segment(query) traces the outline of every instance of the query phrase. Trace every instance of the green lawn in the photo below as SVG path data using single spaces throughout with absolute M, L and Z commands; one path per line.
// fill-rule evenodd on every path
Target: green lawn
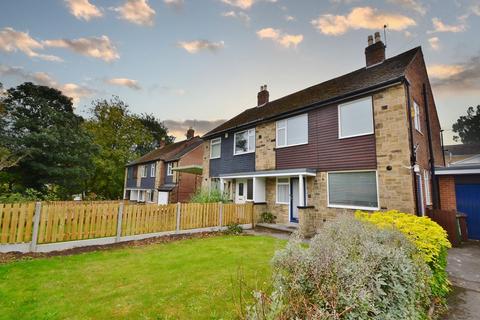
M 270 279 L 270 260 L 275 250 L 283 246 L 286 242 L 267 237 L 239 236 L 220 236 L 216 237 L 184 240 L 168 243 L 93 252 L 76 255 L 15 262 L 0 266 L 0 319 L 229 319 L 236 318 L 238 303 L 234 297 L 242 287 L 246 296 L 251 297 L 250 293 L 255 287 L 266 288 Z M 239 286 L 239 278 L 244 278 L 246 286 Z

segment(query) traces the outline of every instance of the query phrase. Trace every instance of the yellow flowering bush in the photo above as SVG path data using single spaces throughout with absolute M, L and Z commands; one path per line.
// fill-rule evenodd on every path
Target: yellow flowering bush
M 372 223 L 383 229 L 396 229 L 405 235 L 416 247 L 420 256 L 430 268 L 432 272 L 431 287 L 434 296 L 441 297 L 445 297 L 449 290 L 449 283 L 446 272 L 447 249 L 452 248 L 447 236 L 447 232 L 439 225 L 427 217 L 419 217 L 414 215 L 392 210 L 393 211 L 368 213 L 366 212 L 358 211 L 354 214 L 358 220 Z

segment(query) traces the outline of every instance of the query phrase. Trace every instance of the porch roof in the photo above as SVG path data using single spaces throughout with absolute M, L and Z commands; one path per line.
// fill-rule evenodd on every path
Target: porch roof
M 458 166 L 440 167 L 435 168 L 435 174 L 438 175 L 459 175 L 476 174 L 480 174 L 480 165 L 456 165 Z
M 303 175 L 306 176 L 316 176 L 316 170 L 307 168 L 298 168 L 300 169 L 295 169 L 273 170 L 269 170 L 249 172 L 244 172 L 228 174 L 220 174 L 219 177 L 225 179 L 249 178 L 258 177 L 283 177 Z

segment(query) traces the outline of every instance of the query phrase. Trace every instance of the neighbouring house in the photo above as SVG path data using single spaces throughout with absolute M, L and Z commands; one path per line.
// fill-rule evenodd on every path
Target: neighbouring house
M 124 199 L 132 201 L 151 203 L 163 204 L 189 201 L 191 197 L 201 185 L 202 162 L 203 150 L 202 146 L 203 140 L 198 136 L 194 136 L 194 129 L 188 129 L 186 140 L 162 146 L 133 161 L 126 166 L 124 193 Z
M 385 60 L 385 46 L 377 32 L 374 38 L 370 35 L 365 51 L 366 65 L 352 72 L 272 101 L 265 85 L 257 95 L 257 106 L 246 110 L 204 135 L 203 186 L 224 190 L 235 203 L 253 201 L 256 214 L 271 212 L 277 216 L 277 223 L 297 223 L 304 234 L 314 233 L 326 221 L 346 212 L 351 213 L 355 210 L 397 210 L 423 215 L 427 207 L 439 204 L 437 184 L 432 182 L 435 166 L 443 166 L 440 125 L 421 47 L 415 48 Z
M 436 168 L 436 174 L 438 177 L 440 192 L 440 208 L 443 210 L 455 211 L 467 214 L 467 221 L 468 237 L 472 239 L 480 240 L 480 144 L 468 144 L 466 145 L 450 145 L 444 146 L 447 167 L 440 168 Z

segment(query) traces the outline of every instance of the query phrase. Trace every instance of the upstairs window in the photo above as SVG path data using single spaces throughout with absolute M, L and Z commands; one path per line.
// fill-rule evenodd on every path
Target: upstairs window
M 277 121 L 276 126 L 276 147 L 284 147 L 304 144 L 308 143 L 308 114 L 304 114 L 290 118 Z
M 422 132 L 421 127 L 420 112 L 420 108 L 418 104 L 414 101 L 414 125 L 416 130 L 421 133 Z
M 210 159 L 214 159 L 222 157 L 221 156 L 221 138 L 215 138 L 217 139 L 212 139 L 210 142 Z
M 374 133 L 373 122 L 372 97 L 367 97 L 343 104 L 339 105 L 338 109 L 339 123 L 339 139 L 366 135 Z
M 251 129 L 244 131 L 236 133 L 235 132 L 234 139 L 234 155 L 236 155 L 254 152 L 255 150 L 255 129 Z
M 142 172 L 141 170 L 141 176 L 142 178 L 146 178 L 148 175 L 148 167 L 145 165 L 144 164 L 141 168 Z
M 151 177 L 155 177 L 155 174 L 156 164 L 154 163 L 152 164 L 151 165 L 150 172 L 151 170 L 150 175 Z
M 173 176 L 173 163 L 171 162 L 167 164 L 167 176 Z

